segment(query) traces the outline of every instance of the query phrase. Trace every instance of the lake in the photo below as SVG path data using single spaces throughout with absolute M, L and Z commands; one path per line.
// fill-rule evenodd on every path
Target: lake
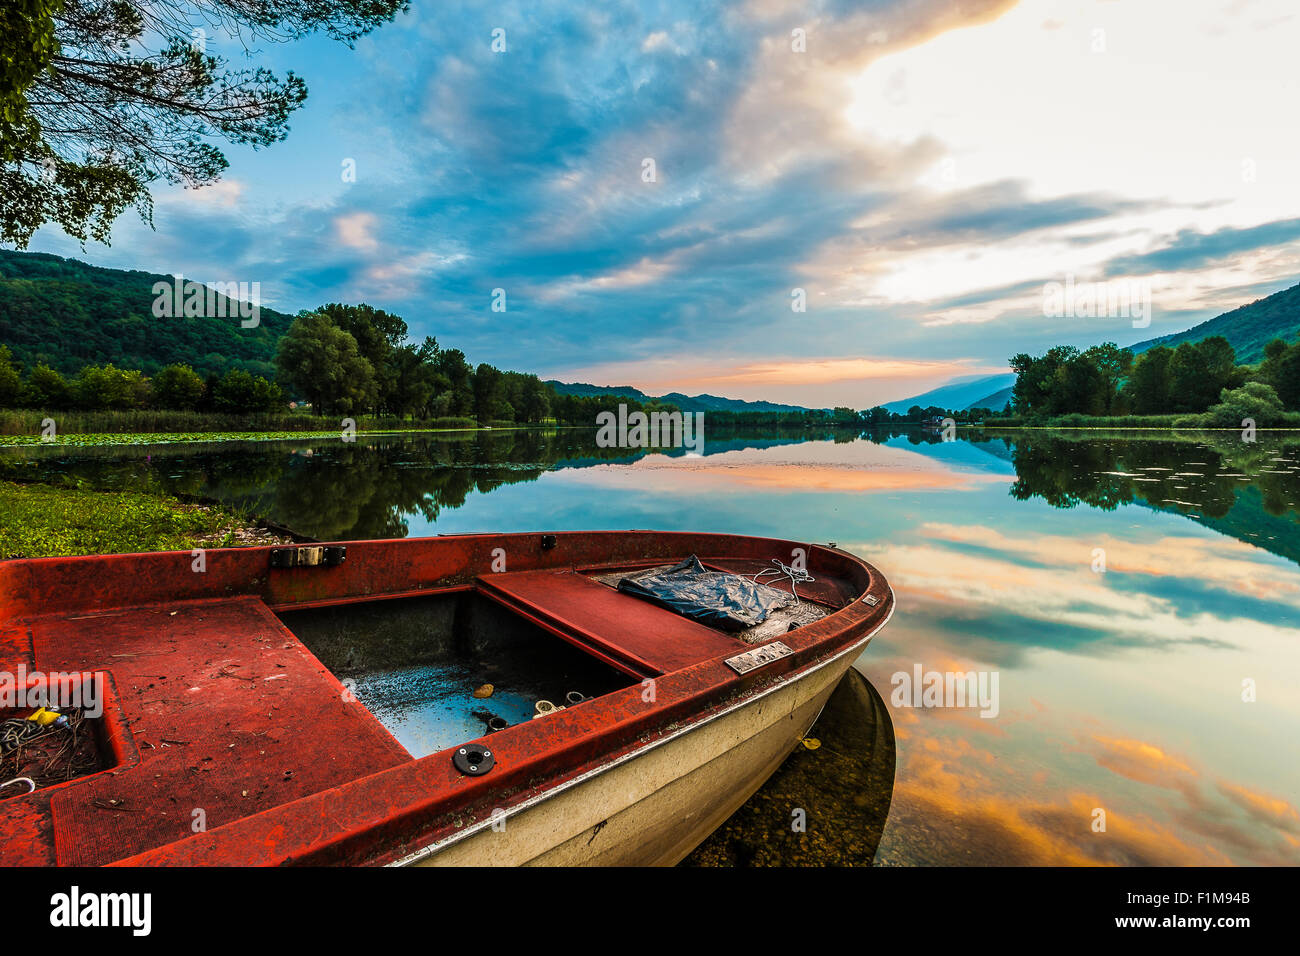
M 889 705 L 898 755 L 888 818 L 874 855 L 875 864 L 1300 864 L 1300 692 L 1300 435 L 1261 433 L 1255 443 L 1230 434 L 960 431 L 955 442 L 918 429 L 707 434 L 702 455 L 596 448 L 593 431 L 513 431 L 150 447 L 29 447 L 0 449 L 0 478 L 73 477 L 94 488 L 145 488 L 221 500 L 321 540 L 476 532 L 643 528 L 727 532 L 839 544 L 881 568 L 897 592 L 897 612 L 856 664 Z M 917 677 L 972 673 L 993 693 L 987 701 L 929 700 L 908 686 Z

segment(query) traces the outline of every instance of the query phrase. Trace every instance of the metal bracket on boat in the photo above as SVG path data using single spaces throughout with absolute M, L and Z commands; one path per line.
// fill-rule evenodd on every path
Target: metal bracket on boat
M 543 534 L 541 540 L 541 546 L 543 550 L 549 550 L 555 547 L 557 542 L 556 536 L 553 534 Z
M 480 776 L 489 772 L 494 767 L 495 759 L 491 751 L 477 745 L 467 745 L 456 750 L 453 755 L 453 762 L 456 768 L 465 774 L 472 776 Z
M 346 558 L 346 546 L 301 546 L 289 548 L 273 548 L 270 553 L 270 568 L 315 567 L 332 567 L 341 564 Z
M 774 641 L 725 660 L 726 665 L 731 668 L 739 674 L 743 674 L 793 654 L 792 649 L 780 641 Z
M 535 702 L 535 713 L 533 719 L 544 717 L 565 709 L 563 705 L 559 706 L 555 705 L 551 701 L 542 699 Z
M 878 605 L 879 601 L 875 595 L 867 594 L 862 598 L 862 602 L 867 604 L 870 606 Z

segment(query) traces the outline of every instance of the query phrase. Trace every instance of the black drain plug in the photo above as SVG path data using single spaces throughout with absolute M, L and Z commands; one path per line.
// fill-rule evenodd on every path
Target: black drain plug
M 494 767 L 495 759 L 490 750 L 479 746 L 469 745 L 457 749 L 453 756 L 453 762 L 457 769 L 463 773 L 472 776 L 480 776 L 489 772 Z

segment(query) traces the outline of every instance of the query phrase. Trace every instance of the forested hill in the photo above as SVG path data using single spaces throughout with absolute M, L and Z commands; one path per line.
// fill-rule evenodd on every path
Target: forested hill
M 149 375 L 170 364 L 187 364 L 202 376 L 240 368 L 273 380 L 276 343 L 293 322 L 293 316 L 261 306 L 256 328 L 243 328 L 235 303 L 223 297 L 226 317 L 159 318 L 154 316 L 154 282 L 174 283 L 173 276 L 98 267 L 53 255 L 0 250 L 0 345 L 8 346 L 17 360 L 29 368 L 41 362 L 68 375 L 89 364 L 111 363 L 119 368 L 140 369 Z
M 673 405 L 684 412 L 711 412 L 718 411 L 741 412 L 805 412 L 805 407 L 761 401 L 750 401 L 703 394 L 691 396 L 676 392 L 660 396 L 651 396 L 633 386 L 599 386 L 586 383 L 566 383 L 555 380 L 545 381 L 557 394 L 584 397 L 620 396 L 634 399 L 643 403 L 656 401 Z
M 1195 343 L 1220 334 L 1234 347 L 1237 362 L 1248 364 L 1259 362 L 1264 356 L 1264 347 L 1271 340 L 1280 338 L 1289 344 L 1294 343 L 1300 328 L 1300 283 L 1289 288 L 1242 306 L 1199 324 L 1188 330 L 1135 344 L 1129 348 L 1136 354 L 1158 345 L 1174 347 L 1183 342 Z

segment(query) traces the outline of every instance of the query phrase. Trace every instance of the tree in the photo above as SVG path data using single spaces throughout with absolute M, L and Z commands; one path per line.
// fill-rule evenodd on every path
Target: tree
M 275 410 L 282 404 L 282 394 L 279 387 L 260 377 L 256 377 L 244 370 L 236 369 L 228 372 L 215 386 L 212 403 L 217 411 L 232 414 L 264 412 Z
M 398 316 L 365 304 L 351 305 L 332 303 L 316 309 L 318 313 L 326 316 L 340 329 L 352 335 L 356 341 L 359 352 L 371 365 L 375 372 L 376 404 L 381 412 L 401 414 L 394 401 L 399 371 L 394 363 L 400 360 L 395 356 L 407 338 L 408 330 L 406 322 Z
M 1091 355 L 1086 352 L 1072 356 L 1057 367 L 1054 376 L 1054 387 L 1050 396 L 1051 414 L 1070 414 L 1101 415 L 1107 413 L 1111 402 L 1109 385 Z
M 151 393 L 150 384 L 141 371 L 119 369 L 111 364 L 101 366 L 86 366 L 78 375 L 73 386 L 77 404 L 83 408 L 93 410 L 142 408 L 149 402 Z
M 467 417 L 474 414 L 475 404 L 473 369 L 468 365 L 464 353 L 458 349 L 444 349 L 439 351 L 435 359 L 435 370 L 439 383 L 450 397 L 441 411 L 448 416 Z
M 1078 349 L 1070 346 L 1056 346 L 1040 357 L 1034 357 L 1024 353 L 1016 354 L 1010 361 L 1011 368 L 1018 373 L 1012 392 L 1012 400 L 1016 412 L 1023 415 L 1055 415 L 1071 409 L 1064 408 L 1062 398 L 1067 387 L 1079 387 L 1079 383 L 1068 381 L 1064 368 L 1079 357 Z
M 23 392 L 22 380 L 18 367 L 12 362 L 10 350 L 5 346 L 0 346 L 0 407 L 13 407 L 17 405 Z
M 1220 403 L 1210 408 L 1206 414 L 1206 424 L 1212 427 L 1241 428 L 1245 419 L 1252 419 L 1257 426 L 1267 426 L 1276 424 L 1284 418 L 1283 405 L 1276 392 L 1271 386 L 1260 382 L 1250 382 L 1239 388 L 1222 390 Z
M 436 340 L 427 336 L 420 346 L 404 345 L 393 351 L 390 357 L 389 408 L 392 413 L 402 416 L 413 414 L 427 417 L 437 384 L 437 379 L 434 365 L 438 351 Z
M 0 58 L 0 162 L 8 163 L 17 159 L 22 150 L 30 149 L 39 142 L 39 130 L 32 119 L 26 92 L 36 78 L 49 69 L 50 62 L 58 47 L 55 38 L 53 14 L 59 5 L 58 0 L 7 0 L 0 8 L 0 50 L 4 51 Z
M 1223 335 L 1215 335 L 1196 343 L 1196 347 L 1202 354 L 1212 379 L 1226 388 L 1236 372 L 1236 358 L 1234 348 Z
M 0 239 L 24 247 L 42 223 L 56 223 L 74 238 L 108 241 L 112 222 L 129 206 L 151 220 L 150 184 L 161 179 L 195 188 L 216 182 L 228 164 L 216 142 L 266 146 L 286 137 L 290 115 L 308 95 L 304 81 L 289 71 L 282 80 L 266 67 L 235 70 L 206 50 L 207 31 L 237 37 L 247 50 L 260 42 L 286 41 L 319 31 L 349 44 L 406 8 L 401 0 L 5 0 L 0 19 L 0 174 Z
M 1136 359 L 1124 388 L 1133 412 L 1140 415 L 1166 413 L 1170 411 L 1168 369 L 1174 350 L 1164 346 L 1158 346 L 1141 353 Z
M 360 353 L 354 336 L 340 329 L 325 315 L 303 312 L 294 322 L 279 344 L 276 362 L 280 375 L 310 401 L 316 414 L 361 412 L 374 401 L 375 379 L 373 366 Z
M 502 383 L 502 373 L 494 367 L 482 362 L 475 370 L 473 386 L 476 419 L 482 424 L 503 417 L 499 407 L 503 400 L 501 391 Z
M 186 410 L 196 409 L 202 403 L 205 393 L 205 384 L 203 379 L 187 365 L 177 365 L 165 366 L 152 379 L 155 404 L 160 408 Z
M 72 384 L 60 372 L 43 364 L 38 364 L 29 371 L 25 401 L 31 407 L 46 409 L 65 409 L 71 407 L 74 395 Z
M 1169 364 L 1168 374 L 1170 407 L 1165 411 L 1201 412 L 1207 409 L 1221 390 L 1212 374 L 1207 354 L 1193 343 L 1183 342 L 1175 350 Z
M 1275 384 L 1277 394 L 1287 409 L 1300 411 L 1300 343 L 1288 347 L 1278 361 Z
M 538 423 L 549 417 L 551 413 L 549 390 L 536 375 L 529 375 L 524 383 L 519 405 L 516 410 L 519 420 L 528 423 Z
M 1127 349 L 1121 349 L 1114 343 L 1109 342 L 1090 348 L 1083 353 L 1082 358 L 1088 361 L 1095 367 L 1103 391 L 1101 414 L 1113 414 L 1117 412 L 1116 404 L 1119 397 L 1121 384 L 1130 371 L 1134 360 L 1132 352 Z

